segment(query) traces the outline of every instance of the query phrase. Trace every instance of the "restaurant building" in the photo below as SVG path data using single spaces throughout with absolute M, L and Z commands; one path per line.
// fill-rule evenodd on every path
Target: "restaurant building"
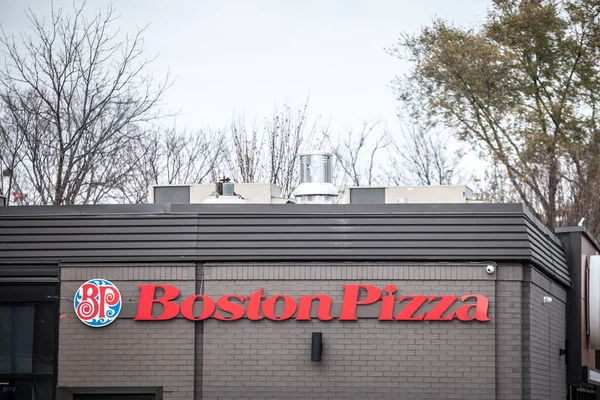
M 0 400 L 78 400 L 331 399 L 595 399 L 600 378 L 595 350 L 600 343 L 600 264 L 596 256 L 600 246 L 583 227 L 548 229 L 520 204 L 180 204 L 156 203 L 143 205 L 0 207 Z
M 595 368 L 595 350 L 585 351 L 587 304 L 581 290 L 582 275 L 574 277 L 573 266 L 584 270 L 598 247 L 581 228 L 554 234 L 518 204 L 254 205 L 184 205 L 152 204 L 125 206 L 61 207 L 3 207 L 0 212 L 0 399 L 244 399 L 266 398 L 305 399 L 340 398 L 362 399 L 373 396 L 386 399 L 566 399 L 570 386 L 594 392 L 582 371 Z M 91 279 L 99 289 L 107 281 L 118 289 L 118 315 L 105 327 L 87 325 L 104 310 L 107 321 L 116 302 L 109 296 L 100 297 L 80 288 Z M 96 311 L 78 313 L 73 304 L 79 302 L 96 304 Z M 571 297 L 579 298 L 579 315 L 569 314 Z

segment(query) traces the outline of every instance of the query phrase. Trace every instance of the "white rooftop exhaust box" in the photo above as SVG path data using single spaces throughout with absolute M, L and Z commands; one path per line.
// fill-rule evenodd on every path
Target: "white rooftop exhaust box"
M 332 172 L 332 153 L 321 151 L 311 151 L 300 154 L 300 184 L 294 191 L 293 195 L 297 203 L 312 204 L 333 204 L 338 195 L 338 191 L 333 183 Z

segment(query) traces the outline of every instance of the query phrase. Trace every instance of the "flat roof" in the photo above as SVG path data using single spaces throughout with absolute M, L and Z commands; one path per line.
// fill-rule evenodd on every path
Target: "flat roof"
M 58 206 L 12 206 L 0 208 L 0 216 L 57 215 L 85 215 L 89 216 L 111 214 L 148 214 L 181 213 L 199 214 L 214 213 L 260 213 L 277 214 L 281 213 L 290 214 L 339 214 L 350 213 L 401 214 L 462 213 L 468 214 L 479 213 L 496 213 L 501 214 L 526 212 L 530 214 L 521 203 L 454 203 L 364 204 L 254 204 L 215 204 L 195 203 L 185 204 L 153 203 L 149 204 L 64 205 Z
M 40 263 L 140 261 L 235 261 L 250 262 L 273 261 L 407 262 L 418 261 L 507 261 L 530 262 L 562 284 L 569 285 L 569 273 L 562 244 L 552 231 L 543 225 L 521 204 L 466 203 L 460 204 L 305 205 L 301 204 L 145 204 L 129 205 L 0 207 L 0 264 L 20 263 L 26 265 Z

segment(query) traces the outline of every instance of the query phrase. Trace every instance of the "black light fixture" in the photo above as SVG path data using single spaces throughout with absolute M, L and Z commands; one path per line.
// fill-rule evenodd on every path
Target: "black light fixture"
M 311 361 L 321 361 L 321 357 L 323 349 L 322 334 L 321 332 L 314 332 L 312 333 L 311 356 Z

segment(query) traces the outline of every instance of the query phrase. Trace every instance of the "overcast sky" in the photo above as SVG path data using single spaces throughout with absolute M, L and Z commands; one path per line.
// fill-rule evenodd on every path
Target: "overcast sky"
M 183 111 L 176 123 L 193 127 L 221 127 L 229 122 L 235 109 L 249 118 L 259 119 L 270 114 L 274 105 L 289 104 L 300 106 L 310 96 L 310 113 L 313 118 L 319 116 L 334 129 L 352 128 L 364 120 L 382 118 L 391 129 L 396 123 L 396 102 L 389 84 L 395 75 L 404 72 L 406 65 L 386 53 L 384 48 L 393 45 L 401 32 L 417 32 L 438 16 L 468 27 L 477 24 L 484 16 L 489 0 L 247 0 L 243 1 L 213 0 L 123 0 L 113 2 L 121 16 L 119 23 L 123 31 L 131 31 L 150 23 L 145 38 L 145 48 L 150 55 L 159 54 L 153 71 L 160 76 L 170 69 L 176 79 L 175 85 L 167 94 L 166 101 L 171 109 Z M 0 21 L 7 32 L 20 33 L 29 27 L 24 11 L 29 5 L 35 13 L 48 14 L 50 5 L 49 0 L 0 0 Z M 103 0 L 88 0 L 90 12 L 109 2 Z M 54 0 L 56 5 L 70 7 L 73 1 Z

